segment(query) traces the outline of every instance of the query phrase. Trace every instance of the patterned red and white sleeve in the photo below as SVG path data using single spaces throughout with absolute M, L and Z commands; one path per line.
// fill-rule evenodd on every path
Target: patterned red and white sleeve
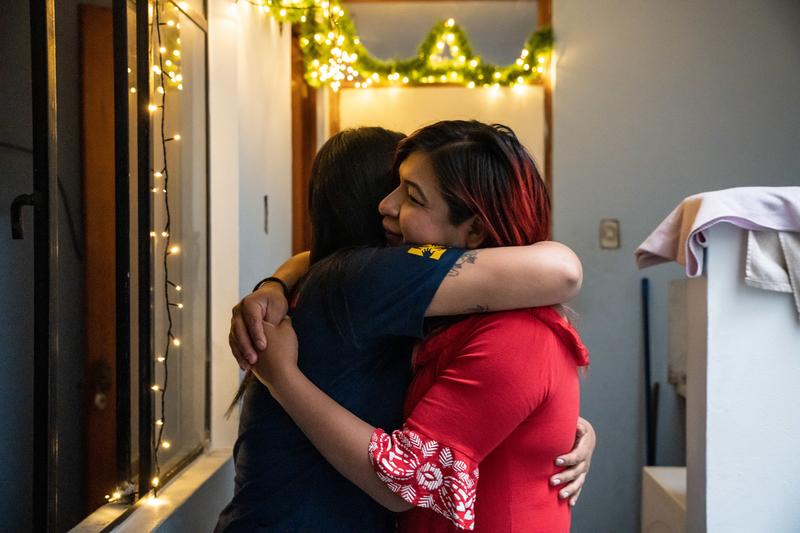
M 378 476 L 389 489 L 409 503 L 422 508 L 430 509 L 449 519 L 457 528 L 468 530 L 474 529 L 476 491 L 479 474 L 478 463 L 454 449 L 403 427 L 390 435 L 379 429 L 374 430 L 369 447 L 369 458 Z

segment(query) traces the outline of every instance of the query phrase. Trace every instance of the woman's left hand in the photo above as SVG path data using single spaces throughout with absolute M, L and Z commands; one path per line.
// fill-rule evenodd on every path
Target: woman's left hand
M 266 322 L 262 323 L 267 340 L 267 349 L 258 352 L 258 358 L 252 369 L 260 381 L 269 387 L 277 379 L 284 374 L 286 370 L 296 369 L 298 356 L 298 342 L 296 334 L 292 326 L 290 318 L 284 318 L 277 326 Z
M 596 442 L 596 436 L 593 426 L 586 420 L 579 417 L 577 426 L 575 447 L 568 454 L 560 456 L 555 461 L 557 466 L 566 466 L 564 470 L 552 476 L 550 480 L 552 486 L 563 486 L 559 491 L 559 498 L 564 499 L 568 498 L 571 506 L 576 504 L 586 479 L 589 469 Z

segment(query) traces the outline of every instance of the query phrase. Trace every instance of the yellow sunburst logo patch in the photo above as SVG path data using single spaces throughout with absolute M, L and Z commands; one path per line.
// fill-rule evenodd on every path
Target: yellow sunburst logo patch
M 431 244 L 421 246 L 409 248 L 408 251 L 409 254 L 416 255 L 429 258 L 435 260 L 439 260 L 448 248 L 436 245 L 429 245 Z

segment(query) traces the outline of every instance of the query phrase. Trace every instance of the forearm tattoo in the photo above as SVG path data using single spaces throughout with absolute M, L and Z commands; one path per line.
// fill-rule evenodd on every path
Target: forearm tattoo
M 451 268 L 447 275 L 449 277 L 454 277 L 459 275 L 461 270 L 465 264 L 475 264 L 477 259 L 478 251 L 476 250 L 471 250 L 463 253 Z

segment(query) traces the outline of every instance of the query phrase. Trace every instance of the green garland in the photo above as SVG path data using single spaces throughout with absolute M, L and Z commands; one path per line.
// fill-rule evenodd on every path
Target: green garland
M 339 3 L 326 0 L 247 0 L 280 22 L 299 24 L 299 36 L 305 69 L 305 80 L 313 87 L 328 85 L 336 91 L 345 83 L 361 88 L 377 85 L 419 85 L 447 83 L 468 86 L 513 86 L 519 84 L 537 84 L 542 82 L 548 70 L 553 41 L 552 29 L 548 28 L 533 32 L 525 42 L 518 58 L 511 65 L 497 65 L 483 62 L 473 50 L 467 34 L 453 19 L 439 22 L 431 30 L 419 46 L 415 56 L 402 60 L 382 60 L 372 55 L 360 42 L 353 22 Z

